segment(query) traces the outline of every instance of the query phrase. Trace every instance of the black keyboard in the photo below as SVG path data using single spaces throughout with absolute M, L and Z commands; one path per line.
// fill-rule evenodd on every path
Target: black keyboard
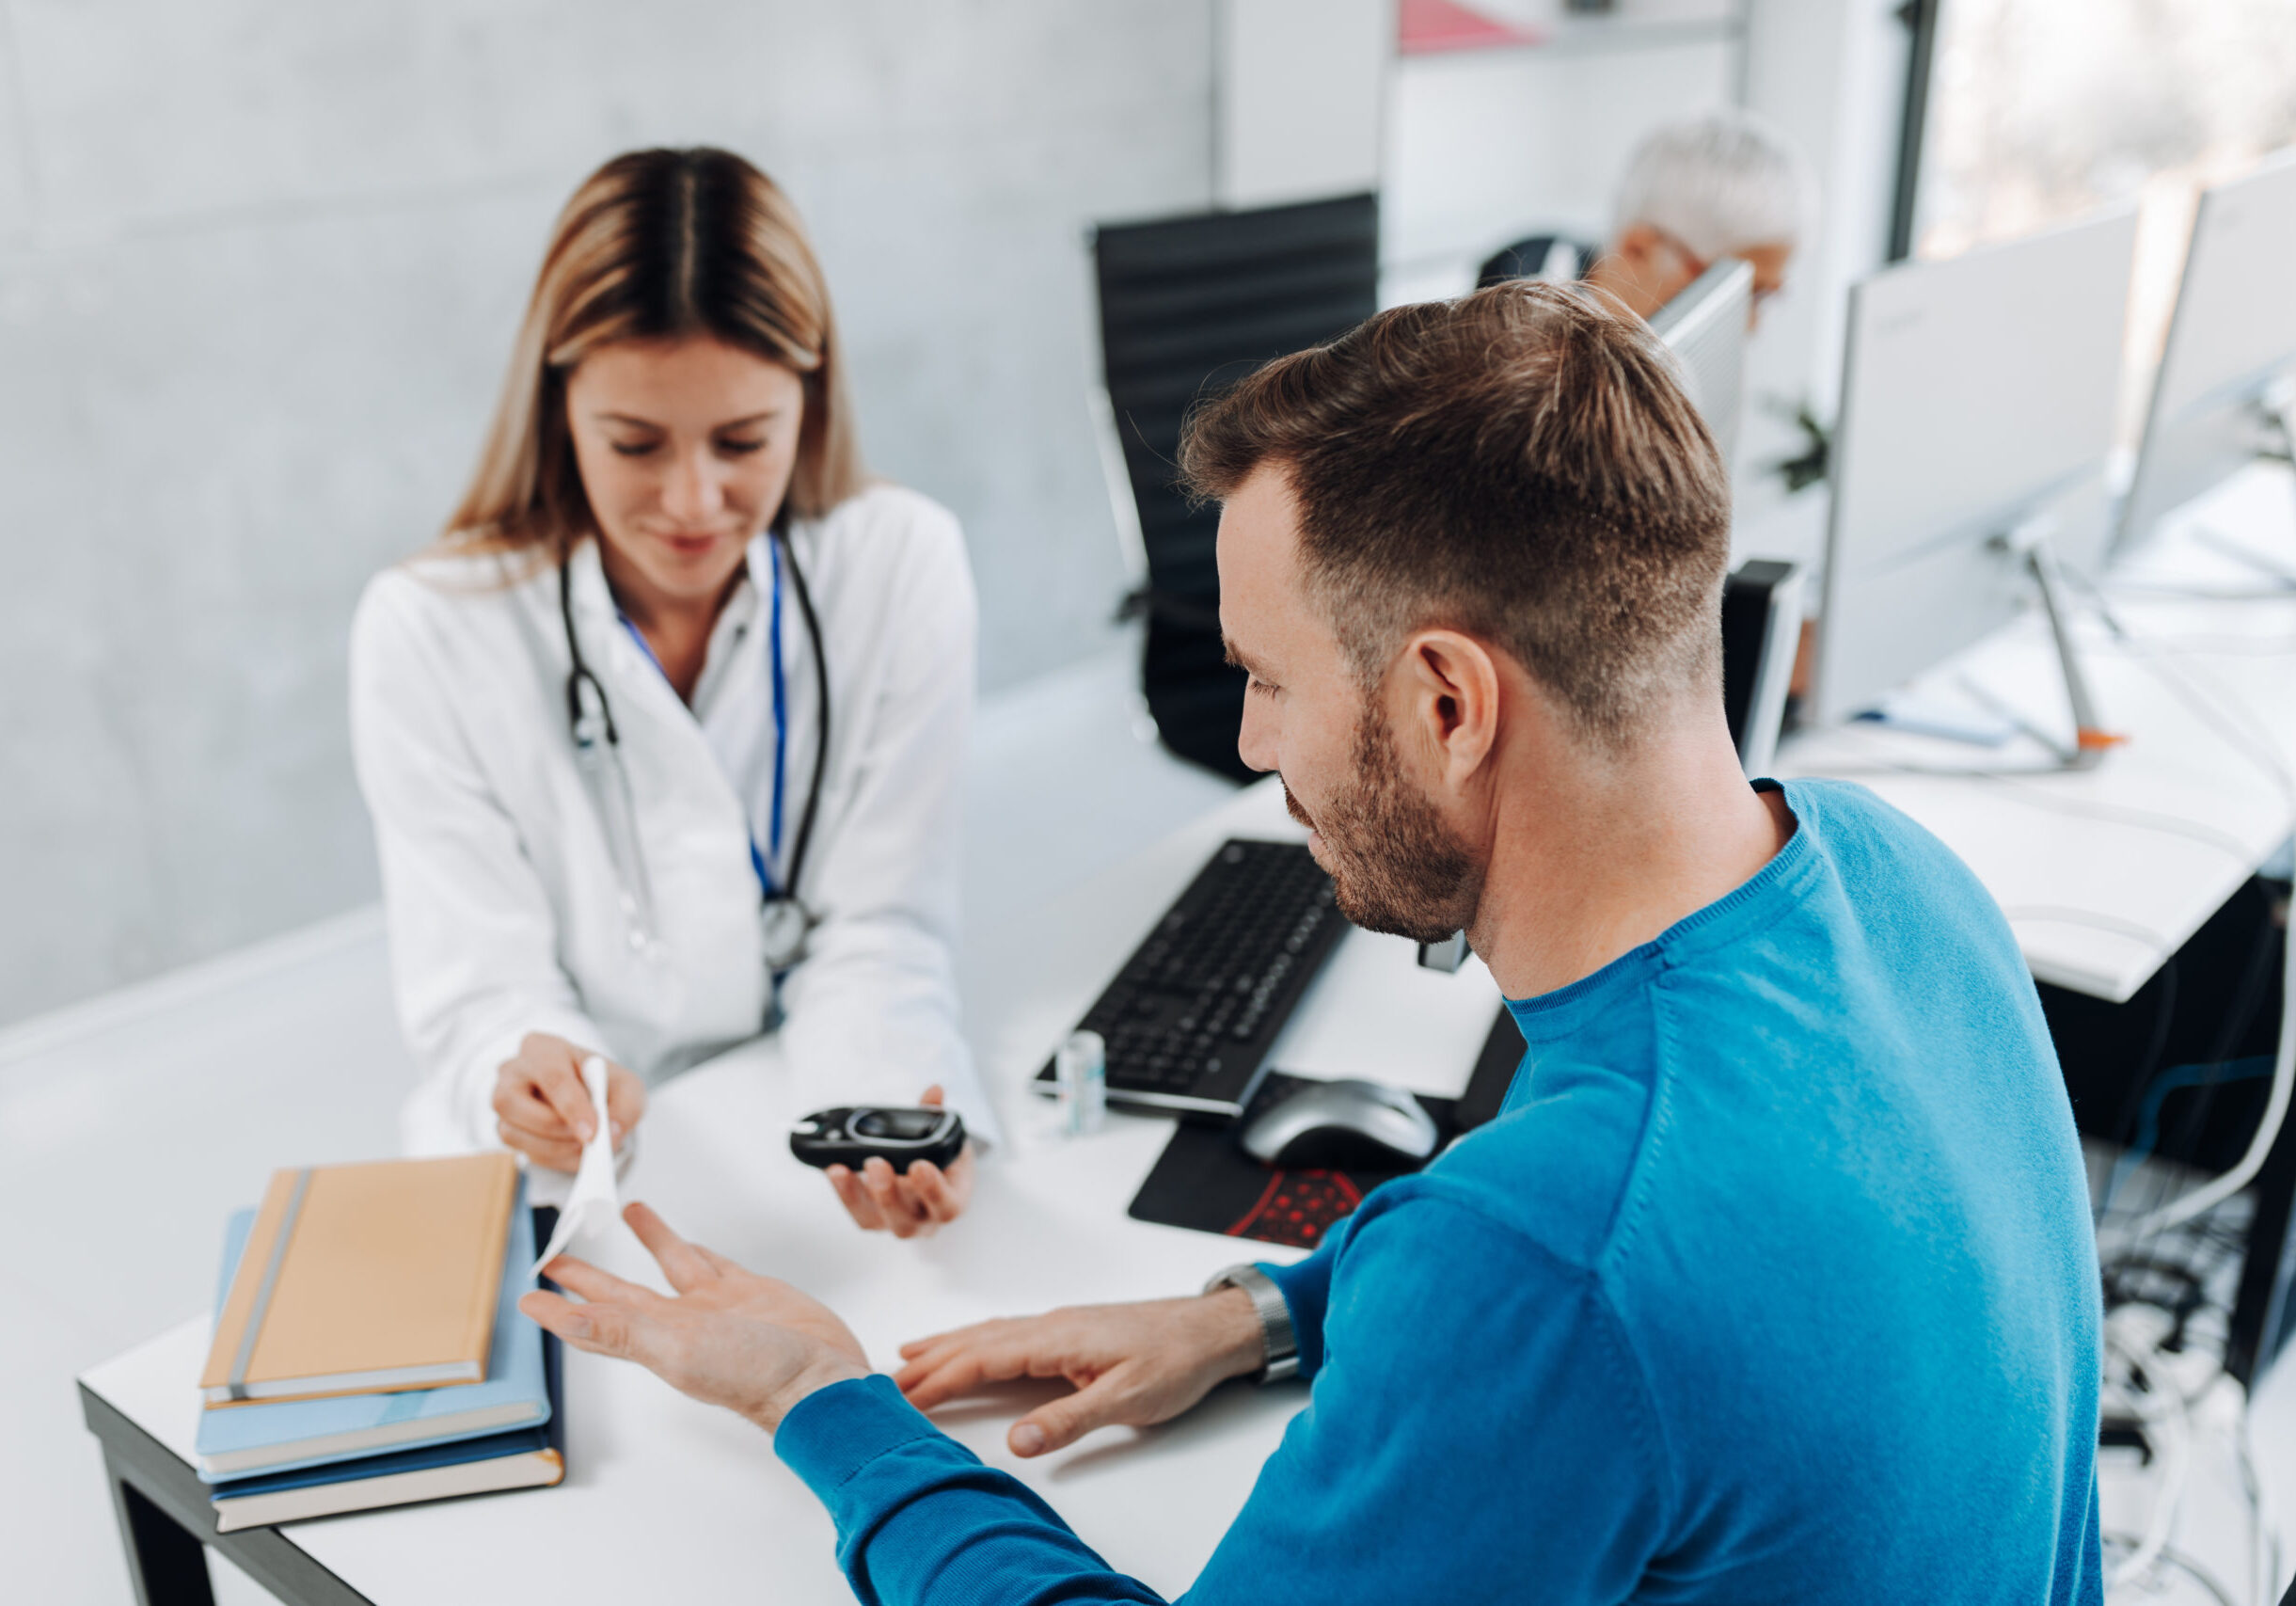
M 1143 942 L 1080 1024 L 1106 1040 L 1106 1092 L 1111 1105 L 1198 1117 L 1235 1118 L 1246 1107 L 1261 1081 L 1267 1052 L 1308 983 L 1348 926 L 1335 905 L 1332 883 L 1303 844 L 1232 839 L 1222 847 Z M 1041 1090 L 1051 1090 L 1054 1069 L 1049 1062 L 1037 1078 Z

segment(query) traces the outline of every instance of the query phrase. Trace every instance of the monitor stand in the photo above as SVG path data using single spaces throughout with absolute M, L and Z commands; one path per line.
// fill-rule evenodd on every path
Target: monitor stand
M 2278 437 L 2281 449 L 2276 453 L 2266 452 L 2262 455 L 2268 460 L 2278 460 L 2296 471 L 2296 374 L 2283 374 L 2267 387 L 2258 404 L 2268 429 Z
M 2256 405 L 2268 429 L 2280 437 L 2282 460 L 2296 464 L 2296 375 L 2284 374 L 2266 387 Z
M 2084 771 L 2097 767 L 2108 751 L 2128 739 L 2104 728 L 2071 634 L 2064 580 L 2048 540 L 2056 521 L 2048 515 L 2029 519 L 1995 538 L 1995 544 L 2003 551 L 2022 559 L 2037 588 L 2056 648 L 2073 720 L 2075 740 L 2069 748 L 2041 731 L 2028 727 L 2028 732 L 2053 753 L 2065 770 Z

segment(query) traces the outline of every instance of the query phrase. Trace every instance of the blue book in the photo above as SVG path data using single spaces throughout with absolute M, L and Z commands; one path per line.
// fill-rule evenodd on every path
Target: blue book
M 196 1438 L 200 1477 L 210 1483 L 336 1464 L 387 1451 L 408 1451 L 541 1425 L 553 1414 L 545 1374 L 543 1331 L 516 1309 L 518 1297 L 537 1285 L 528 1271 L 536 1254 L 533 1214 L 523 1206 L 523 1178 L 518 1203 L 514 1206 L 486 1377 L 482 1381 L 418 1391 L 243 1404 L 204 1409 Z M 228 1225 L 217 1306 L 230 1285 L 256 1213 L 237 1212 Z
M 233 1480 L 214 1485 L 212 1497 L 219 1533 L 467 1495 L 557 1485 L 564 1478 L 562 1354 L 558 1339 L 544 1334 L 543 1354 L 548 1419 L 546 1424 L 419 1449 L 398 1451 L 295 1471 Z

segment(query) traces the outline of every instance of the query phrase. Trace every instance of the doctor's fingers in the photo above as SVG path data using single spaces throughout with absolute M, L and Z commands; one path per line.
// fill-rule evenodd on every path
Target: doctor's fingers
M 572 1052 L 549 1054 L 525 1068 L 530 1096 L 538 1097 L 582 1142 L 588 1142 L 595 1128 L 595 1106 Z
M 573 1169 L 583 1150 L 583 1144 L 546 1108 L 530 1105 L 515 1105 L 500 1113 L 499 1124 L 506 1141 L 539 1158 L 545 1155 L 571 1157 L 562 1169 Z
M 566 1064 L 523 1054 L 501 1068 L 491 1102 L 498 1117 L 515 1125 L 555 1137 L 571 1135 L 577 1142 L 586 1141 L 594 1125 L 594 1107 L 578 1073 Z
M 913 1162 L 901 1183 L 928 1221 L 943 1225 L 956 1219 L 962 1212 L 963 1202 L 951 1179 L 930 1161 L 919 1159 Z
M 647 1104 L 646 1085 L 641 1076 L 625 1067 L 609 1062 L 608 1108 L 617 1141 L 634 1129 L 643 1116 Z
M 583 1147 L 562 1133 L 551 1137 L 502 1121 L 498 1122 L 498 1134 L 507 1146 L 525 1154 L 535 1164 L 549 1169 L 571 1173 L 578 1169 Z
M 889 1162 L 880 1157 L 872 1157 L 863 1167 L 860 1178 L 886 1225 L 895 1237 L 903 1239 L 934 1232 L 940 1224 L 899 1173 L 895 1172 Z
M 842 1165 L 829 1167 L 825 1173 L 834 1191 L 856 1223 L 865 1230 L 880 1230 L 884 1223 L 868 1193 L 855 1173 Z

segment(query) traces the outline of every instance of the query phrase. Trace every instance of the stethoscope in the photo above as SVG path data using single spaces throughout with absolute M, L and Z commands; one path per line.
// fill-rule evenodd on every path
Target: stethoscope
M 760 917 L 767 966 L 777 977 L 799 962 L 818 919 L 798 895 L 825 776 L 831 714 L 825 650 L 813 599 L 782 518 L 769 531 L 773 585 L 768 644 L 776 729 L 774 787 L 768 846 L 778 851 L 784 806 L 789 724 L 783 649 L 781 588 L 784 566 L 806 629 L 815 678 L 816 744 L 808 789 L 791 851 L 786 884 L 776 886 L 767 854 L 752 837 L 749 849 L 763 898 Z M 636 822 L 634 797 L 615 722 L 604 688 L 584 659 L 572 613 L 569 550 L 559 564 L 559 597 L 571 665 L 564 687 L 575 754 L 600 816 L 618 882 L 618 897 L 630 946 L 641 955 L 658 960 L 666 953 L 656 928 L 653 894 Z

